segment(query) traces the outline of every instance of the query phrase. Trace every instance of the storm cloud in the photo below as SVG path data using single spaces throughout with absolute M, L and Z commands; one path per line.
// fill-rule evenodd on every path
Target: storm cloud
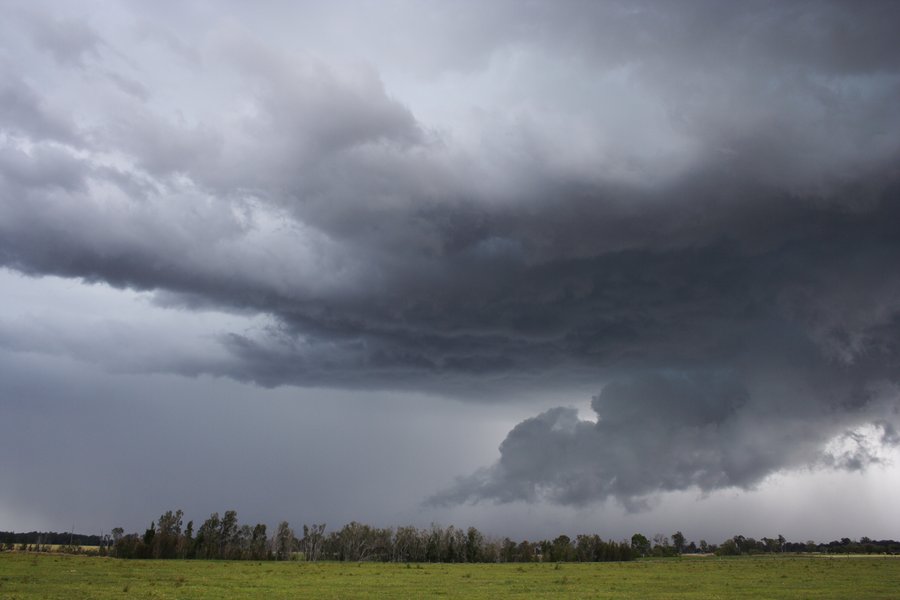
M 900 41 L 893 30 L 900 11 L 894 2 L 760 2 L 730 5 L 714 2 L 516 3 L 315 7 L 279 6 L 297 31 L 269 36 L 250 7 L 237 3 L 212 16 L 195 6 L 174 21 L 161 12 L 122 5 L 112 15 L 53 5 L 10 7 L 0 29 L 0 266 L 34 277 L 51 275 L 150 293 L 156 306 L 178 311 L 219 311 L 255 319 L 252 327 L 219 330 L 213 346 L 185 344 L 171 357 L 158 339 L 127 369 L 225 377 L 269 387 L 292 385 L 437 393 L 474 403 L 509 402 L 526 393 L 552 398 L 559 389 L 592 389 L 596 421 L 580 419 L 575 408 L 552 408 L 515 426 L 500 446 L 500 459 L 431 497 L 431 503 L 538 500 L 577 506 L 614 497 L 632 508 L 659 491 L 753 487 L 775 472 L 806 467 L 862 469 L 877 459 L 857 433 L 868 426 L 880 444 L 897 445 L 900 346 Z M 114 365 L 113 336 L 68 345 L 22 324 L 0 323 L 0 345 Z

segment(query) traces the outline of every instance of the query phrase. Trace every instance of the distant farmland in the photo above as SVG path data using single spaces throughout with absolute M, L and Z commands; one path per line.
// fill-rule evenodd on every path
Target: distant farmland
M 435 597 L 500 599 L 505 598 L 736 598 L 897 599 L 900 588 L 900 558 L 887 556 L 849 557 L 806 556 L 708 557 L 640 560 L 628 563 L 569 563 L 441 564 L 261 562 L 120 560 L 96 557 L 8 552 L 0 554 L 0 599 L 145 598 L 431 598 Z

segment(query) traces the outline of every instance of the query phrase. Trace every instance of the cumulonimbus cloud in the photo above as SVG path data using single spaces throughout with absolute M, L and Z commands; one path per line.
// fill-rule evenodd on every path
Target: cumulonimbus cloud
M 774 470 L 808 464 L 858 465 L 865 460 L 826 459 L 823 443 L 863 423 L 880 423 L 886 440 L 896 414 L 900 265 L 900 183 L 896 166 L 900 157 L 900 47 L 888 24 L 896 21 L 896 5 L 874 2 L 861 9 L 836 3 L 753 4 L 733 10 L 702 2 L 559 7 L 545 3 L 510 11 L 498 37 L 482 40 L 452 60 L 454 19 L 443 32 L 415 32 L 397 44 L 419 43 L 432 60 L 417 60 L 409 69 L 433 69 L 434 89 L 416 79 L 423 113 L 453 115 L 432 124 L 389 88 L 375 64 L 344 62 L 277 48 L 230 21 L 214 23 L 182 62 L 146 40 L 129 52 L 82 23 L 67 37 L 65 19 L 41 24 L 41 13 L 28 13 L 30 27 L 3 37 L 22 61 L 0 60 L 0 265 L 33 275 L 52 274 L 154 292 L 162 305 L 186 309 L 208 306 L 271 316 L 272 328 L 220 333 L 229 361 L 194 361 L 206 372 L 270 386 L 285 384 L 425 389 L 479 400 L 536 386 L 605 385 L 594 403 L 598 422 L 581 422 L 567 408 L 546 412 L 510 431 L 497 463 L 437 497 L 441 501 L 528 499 L 542 495 L 567 504 L 608 497 L 637 498 L 656 490 L 752 485 Z M 202 84 L 174 99 L 155 95 L 154 83 L 177 75 Z M 443 76 L 470 82 L 472 100 L 448 101 L 439 87 Z M 504 12 L 467 7 L 456 18 L 493 23 Z M 89 87 L 97 101 L 62 106 L 59 98 Z M 78 47 L 73 61 L 58 59 L 69 41 Z

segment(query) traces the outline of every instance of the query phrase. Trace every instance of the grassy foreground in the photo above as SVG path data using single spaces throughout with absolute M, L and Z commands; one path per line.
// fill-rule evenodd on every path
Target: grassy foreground
M 128 561 L 105 558 L 15 553 L 1 553 L 0 558 L 0 599 L 151 598 L 342 598 L 534 598 L 836 598 L 898 598 L 900 594 L 900 557 L 825 557 L 689 558 L 639 561 L 630 563 L 554 564 L 490 564 L 486 565 L 342 563 L 183 561 Z

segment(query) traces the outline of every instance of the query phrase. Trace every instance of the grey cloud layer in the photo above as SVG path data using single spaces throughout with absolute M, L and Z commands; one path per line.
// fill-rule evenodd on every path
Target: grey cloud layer
M 84 19 L 15 12 L 0 67 L 0 264 L 32 275 L 53 274 L 157 292 L 160 304 L 187 309 L 208 306 L 271 315 L 278 325 L 259 332 L 223 332 L 221 342 L 232 358 L 217 364 L 198 360 L 203 371 L 272 386 L 285 384 L 426 389 L 479 398 L 535 387 L 551 390 L 573 383 L 606 386 L 594 402 L 598 423 L 579 422 L 571 410 L 555 409 L 517 426 L 502 445 L 500 461 L 435 498 L 441 502 L 546 498 L 574 504 L 611 496 L 629 501 L 657 490 L 752 485 L 777 469 L 830 462 L 822 447 L 832 437 L 867 422 L 879 422 L 886 439 L 897 416 L 900 234 L 900 108 L 900 45 L 889 26 L 900 16 L 894 3 L 749 3 L 739 8 L 710 2 L 504 6 L 444 5 L 427 20 L 420 5 L 406 6 L 407 33 L 393 38 L 372 32 L 389 21 L 388 12 L 361 16 L 321 9 L 322 24 L 371 17 L 371 26 L 348 50 L 372 61 L 334 60 L 265 40 L 239 12 L 192 32 L 154 28 L 151 15 L 132 15 L 127 26 L 144 32 L 132 48 L 119 47 L 111 32 Z M 406 72 L 425 113 L 446 117 L 429 123 L 378 74 L 384 56 L 388 73 Z M 177 94 L 159 87 L 168 78 L 191 86 Z M 830 464 L 853 467 L 866 461 L 852 456 Z M 456 81 L 453 99 L 441 96 L 445 81 Z M 66 92 L 78 97 L 67 111 L 59 100 Z
M 647 497 L 660 492 L 696 488 L 706 492 L 729 487 L 753 487 L 773 472 L 788 468 L 827 467 L 860 470 L 880 460 L 872 445 L 896 444 L 896 389 L 851 389 L 839 378 L 782 376 L 778 382 L 765 380 L 770 374 L 756 370 L 741 377 L 732 372 L 695 373 L 653 373 L 611 383 L 591 403 L 598 418 L 597 422 L 580 420 L 574 408 L 554 408 L 516 426 L 500 446 L 501 458 L 496 464 L 458 480 L 454 486 L 429 498 L 431 503 L 439 505 L 486 499 L 502 502 L 542 499 L 564 504 L 580 505 L 614 496 L 632 511 L 648 507 Z M 873 441 L 845 427 L 854 419 L 863 424 L 869 419 L 878 438 Z M 834 439 L 845 443 L 829 448 Z M 838 391 L 827 386 L 836 383 Z

